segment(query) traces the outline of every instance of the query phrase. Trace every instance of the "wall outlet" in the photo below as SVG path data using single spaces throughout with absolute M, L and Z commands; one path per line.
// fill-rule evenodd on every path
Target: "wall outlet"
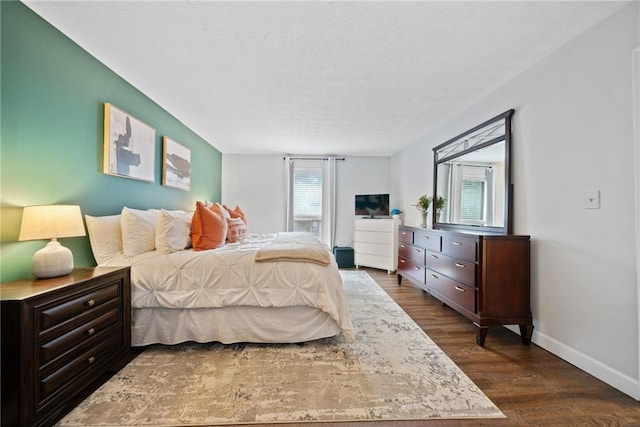
M 585 192 L 585 197 L 584 201 L 585 205 L 585 209 L 599 209 L 600 207 L 600 193 L 599 189 L 594 191 L 589 191 Z

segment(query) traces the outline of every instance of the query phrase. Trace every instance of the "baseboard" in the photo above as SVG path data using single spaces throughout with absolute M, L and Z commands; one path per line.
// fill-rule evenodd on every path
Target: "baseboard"
M 544 334 L 538 332 L 534 329 L 531 342 L 557 356 L 593 376 L 635 399 L 640 401 L 640 382 L 636 379 L 630 377 L 577 350 L 562 343 Z M 519 330 L 517 327 L 510 326 L 506 327 L 519 335 Z

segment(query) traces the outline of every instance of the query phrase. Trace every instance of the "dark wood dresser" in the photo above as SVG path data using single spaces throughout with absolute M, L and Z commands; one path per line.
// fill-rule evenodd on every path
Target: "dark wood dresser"
M 2 426 L 52 425 L 107 379 L 105 373 L 118 371 L 133 358 L 131 347 L 130 292 L 130 271 L 128 267 L 77 268 L 69 275 L 48 279 L 14 281 L 1 285 L 1 362 Z
M 398 237 L 398 285 L 405 277 L 450 307 L 472 320 L 477 328 L 476 343 L 483 347 L 489 326 L 496 325 L 519 325 L 523 344 L 530 344 L 533 328 L 530 306 L 530 236 L 522 236 L 451 231 L 400 226 Z

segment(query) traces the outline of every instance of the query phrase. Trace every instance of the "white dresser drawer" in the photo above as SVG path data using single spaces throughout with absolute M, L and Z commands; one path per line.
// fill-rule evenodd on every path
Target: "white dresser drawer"
M 372 255 L 374 254 L 355 253 L 355 262 L 356 266 L 365 266 L 387 270 L 392 271 L 396 269 L 393 264 L 393 260 L 388 256 Z
M 372 243 L 362 242 L 355 242 L 355 252 L 357 253 L 377 255 L 381 256 L 390 257 L 394 255 L 389 245 Z
M 394 229 L 395 223 L 393 219 L 360 219 L 355 221 L 355 227 L 356 233 L 358 230 L 369 231 L 382 231 L 391 233 Z
M 358 243 L 363 242 L 383 244 L 389 245 L 388 241 L 392 238 L 392 234 L 389 232 L 380 232 L 364 231 L 360 231 L 356 230 L 354 238 L 354 242 Z

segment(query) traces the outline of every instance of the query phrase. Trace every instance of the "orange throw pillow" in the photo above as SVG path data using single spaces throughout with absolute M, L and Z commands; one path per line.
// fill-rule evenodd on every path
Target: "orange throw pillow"
M 217 208 L 208 208 L 200 202 L 197 202 L 191 225 L 191 233 L 193 249 L 197 251 L 203 250 L 214 249 L 224 245 L 227 237 L 228 226 L 225 218 Z
M 244 223 L 248 225 L 247 219 L 245 214 L 239 206 L 238 206 L 233 210 L 232 210 L 228 207 L 225 205 L 222 206 L 227 210 L 227 212 L 230 214 L 231 218 L 241 218 L 244 222 Z

